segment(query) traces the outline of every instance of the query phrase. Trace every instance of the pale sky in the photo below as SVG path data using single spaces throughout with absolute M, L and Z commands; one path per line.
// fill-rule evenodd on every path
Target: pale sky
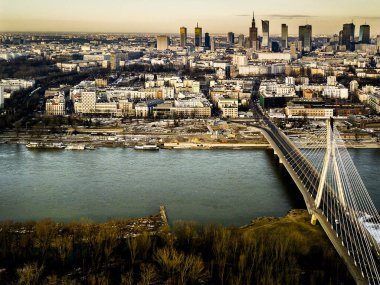
M 133 32 L 156 33 L 179 33 L 179 26 L 187 26 L 189 35 L 198 21 L 204 32 L 217 33 L 225 33 L 230 32 L 248 34 L 248 29 L 251 23 L 252 11 L 255 11 L 256 23 L 259 27 L 259 33 L 261 34 L 261 19 L 270 20 L 270 34 L 279 34 L 281 23 L 289 24 L 289 34 L 297 34 L 299 25 L 308 23 L 313 25 L 313 34 L 330 34 L 338 33 L 344 23 L 348 23 L 353 20 L 357 27 L 355 34 L 359 34 L 359 26 L 367 22 L 371 27 L 371 35 L 380 34 L 380 0 L 234 0 L 110 0 L 0 0 L 0 31 L 102 32 L 128 33 Z

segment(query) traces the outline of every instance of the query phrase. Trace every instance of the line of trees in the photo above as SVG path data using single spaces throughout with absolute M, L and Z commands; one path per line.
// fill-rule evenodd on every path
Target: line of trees
M 155 234 L 144 232 L 137 234 L 126 234 L 125 225 L 119 221 L 111 221 L 101 224 L 85 221 L 61 224 L 46 220 L 41 222 L 19 223 L 3 223 L 0 227 L 0 284 L 189 284 L 339 284 L 354 284 L 345 267 L 320 229 L 303 226 L 295 226 L 290 223 L 270 229 L 265 225 L 258 228 L 237 229 L 218 226 L 202 226 L 188 222 L 178 222 L 173 227 L 172 232 L 160 231 Z
M 59 71 L 54 65 L 54 62 L 41 57 L 34 59 L 30 59 L 26 57 L 20 57 L 9 61 L 0 61 L 0 78 L 22 78 L 26 79 L 38 76 L 44 76 L 50 73 Z

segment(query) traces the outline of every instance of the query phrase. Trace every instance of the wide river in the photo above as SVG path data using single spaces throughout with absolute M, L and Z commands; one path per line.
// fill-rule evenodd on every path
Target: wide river
M 303 200 L 296 187 L 286 173 L 285 169 L 279 166 L 270 150 L 254 150 L 250 151 L 234 150 L 216 151 L 200 150 L 162 150 L 158 152 L 139 152 L 132 149 L 117 149 L 101 148 L 94 151 L 31 151 L 20 145 L 0 145 L 0 220 L 15 220 L 20 221 L 49 218 L 60 221 L 88 218 L 97 221 L 104 221 L 110 218 L 140 217 L 157 213 L 160 205 L 165 205 L 171 222 L 178 220 L 191 220 L 203 223 L 215 223 L 238 226 L 249 223 L 253 218 L 261 216 L 283 216 L 292 208 L 305 208 Z M 350 150 L 353 159 L 378 209 L 380 209 L 380 150 Z

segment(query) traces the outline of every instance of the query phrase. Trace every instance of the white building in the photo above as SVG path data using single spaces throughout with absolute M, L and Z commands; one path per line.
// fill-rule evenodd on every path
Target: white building
M 295 78 L 293 77 L 286 77 L 285 80 L 285 84 L 290 85 L 295 85 Z
M 333 117 L 333 109 L 325 108 L 305 108 L 305 106 L 300 106 L 296 105 L 294 106 L 287 106 L 285 109 L 285 115 L 289 117 L 290 118 L 300 118 L 305 117 L 317 119 L 326 119 L 332 117 Z
M 61 115 L 65 115 L 65 99 L 64 95 L 60 95 L 53 97 L 55 98 L 47 99 L 45 106 L 45 111 L 47 115 L 53 115 L 57 116 Z
M 94 113 L 96 109 L 96 102 L 97 98 L 96 96 L 96 92 L 90 92 L 86 91 L 81 93 L 81 104 L 80 106 L 81 108 L 79 112 L 82 113 Z
M 262 52 L 258 52 L 260 53 L 256 53 L 257 59 L 263 61 L 283 61 L 290 62 L 292 58 L 290 53 L 276 53 Z
M 260 86 L 259 91 L 260 95 L 264 96 L 265 97 L 292 97 L 296 96 L 295 88 L 294 85 L 284 84 L 279 83 L 275 80 L 262 80 Z
M 339 86 L 328 86 L 324 87 L 322 94 L 324 96 L 332 98 L 347 99 L 349 94 L 348 91 L 349 90 L 342 85 L 337 85 Z
M 358 90 L 357 95 L 359 99 L 362 103 L 368 104 L 375 112 L 379 114 L 380 112 L 380 87 L 369 86 L 365 86 L 360 90 Z
M 233 65 L 240 67 L 238 66 L 244 66 L 248 65 L 248 60 L 246 55 L 234 55 L 233 58 Z
M 247 76 L 256 75 L 266 75 L 271 73 L 271 67 L 267 65 L 247 65 L 245 66 L 239 66 L 239 75 Z
M 18 91 L 22 89 L 32 88 L 35 84 L 35 81 L 33 80 L 15 79 L 1 79 L 0 84 L 4 89 L 5 90 L 12 92 L 14 91 Z
M 213 62 L 212 66 L 216 69 L 220 68 L 224 70 L 226 70 L 229 66 L 230 68 L 230 62 L 226 61 L 216 61 L 214 62 Z
M 328 76 L 327 79 L 327 85 L 331 86 L 335 86 L 337 84 L 336 77 L 337 76 Z
M 368 94 L 368 105 L 378 114 L 380 114 L 380 93 L 371 93 L 373 94 Z
M 222 117 L 225 118 L 237 118 L 238 116 L 238 99 L 230 98 L 220 98 L 218 101 L 218 107 L 222 112 Z
M 350 83 L 350 92 L 353 92 L 354 93 L 358 90 L 359 86 L 358 82 L 356 80 L 352 80 Z
M 142 103 L 137 103 L 135 106 L 135 113 L 136 117 L 148 117 L 149 113 L 149 108 L 146 102 L 140 102 Z

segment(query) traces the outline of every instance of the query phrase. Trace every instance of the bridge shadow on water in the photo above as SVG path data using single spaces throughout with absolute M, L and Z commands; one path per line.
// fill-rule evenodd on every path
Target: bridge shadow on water
M 285 195 L 293 209 L 306 209 L 306 205 L 302 195 L 298 188 L 284 166 L 280 164 L 277 156 L 275 156 L 272 149 L 265 150 L 265 154 L 270 162 L 270 166 L 275 176 L 281 181 L 282 181 L 285 192 Z

